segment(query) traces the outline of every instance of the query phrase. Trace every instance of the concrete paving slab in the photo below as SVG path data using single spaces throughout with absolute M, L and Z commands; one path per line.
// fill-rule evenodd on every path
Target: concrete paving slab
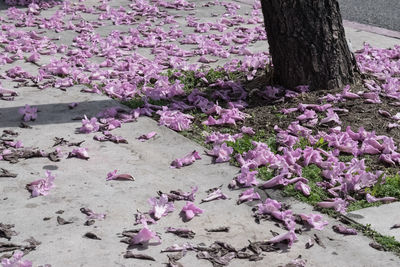
M 398 211 L 400 208 L 400 202 L 396 202 L 376 207 L 372 207 L 359 210 L 349 213 L 349 217 L 353 218 L 356 221 L 363 224 L 370 224 L 373 229 L 384 235 L 391 236 L 395 237 L 400 243 L 400 228 L 392 229 L 392 226 L 396 224 L 400 224 L 400 214 Z
M 54 137 L 61 137 L 73 141 L 85 141 L 82 146 L 88 148 L 90 160 L 63 158 L 59 163 L 40 158 L 23 160 L 14 165 L 0 160 L 0 167 L 18 173 L 18 178 L 0 179 L 0 223 L 15 223 L 15 230 L 20 233 L 11 240 L 19 243 L 31 236 L 43 243 L 26 257 L 37 265 L 48 263 L 54 266 L 159 266 L 167 261 L 166 254 L 160 254 L 160 250 L 176 243 L 181 244 L 188 241 L 165 233 L 165 227 L 188 227 L 197 233 L 192 243 L 197 244 L 202 242 L 208 245 L 217 240 L 225 241 L 239 248 L 247 245 L 249 240 L 264 240 L 272 238 L 271 230 L 281 233 L 287 231 L 276 226 L 273 221 L 254 222 L 252 208 L 255 203 L 235 205 L 240 191 L 230 191 L 225 187 L 238 172 L 238 168 L 225 164 L 212 164 L 210 158 L 203 153 L 203 147 L 164 127 L 158 126 L 156 122 L 143 116 L 137 122 L 126 124 L 112 132 L 127 139 L 129 144 L 100 143 L 92 139 L 94 134 L 83 135 L 75 133 L 82 123 L 71 118 L 84 115 L 93 116 L 106 108 L 120 105 L 115 101 L 101 95 L 80 93 L 82 86 L 75 86 L 64 91 L 53 88 L 42 90 L 31 87 L 17 88 L 19 95 L 14 101 L 0 103 L 0 132 L 5 129 L 12 129 L 20 133 L 18 137 L 27 147 L 32 146 L 51 151 Z M 283 248 L 282 252 L 265 254 L 261 262 L 234 260 L 230 266 L 274 266 L 283 265 L 300 255 L 308 262 L 307 266 L 400 266 L 400 259 L 393 254 L 375 250 L 369 246 L 371 240 L 363 236 L 341 236 L 332 231 L 331 226 L 338 222 L 323 216 L 331 224 L 323 231 L 305 231 L 291 249 Z M 149 211 L 148 199 L 157 195 L 158 190 L 165 192 L 176 189 L 187 191 L 194 186 L 200 187 L 195 202 L 206 212 L 185 224 L 178 215 L 184 202 L 176 202 L 175 211 L 150 228 L 161 234 L 163 244 L 139 251 L 155 257 L 155 263 L 123 258 L 127 245 L 120 242 L 118 234 L 124 230 L 140 228 L 133 225 L 136 210 Z M 45 170 L 50 170 L 56 175 L 55 186 L 48 196 L 31 198 L 24 185 L 43 177 Z M 362 42 L 367 41 L 376 46 L 384 47 L 393 46 L 397 40 L 345 28 L 355 50 L 361 48 Z M 30 129 L 17 128 L 21 118 L 17 110 L 27 104 L 39 108 L 37 121 L 28 123 L 34 127 Z M 169 168 L 171 161 L 194 150 L 200 151 L 203 159 L 190 166 L 178 170 Z M 201 204 L 199 200 L 206 196 L 205 190 L 221 185 L 230 199 Z M 84 226 L 85 216 L 78 210 L 83 207 L 107 214 L 107 218 L 90 226 Z M 295 213 L 316 213 L 310 206 L 290 199 L 283 198 L 272 191 L 267 193 L 290 205 Z M 131 174 L 137 179 L 133 182 L 106 181 L 106 174 L 114 169 Z M 60 33 L 48 30 L 48 37 L 62 37 L 54 43 L 71 45 L 78 33 L 71 31 Z M 94 30 L 105 38 L 113 30 L 127 31 L 133 26 L 115 25 L 105 20 L 105 26 Z M 209 262 L 197 259 L 194 252 L 190 252 L 181 261 L 184 266 L 212 266 Z M 316 232 L 327 248 L 316 245 L 308 250 L 303 246 Z M 212 227 L 229 225 L 232 230 L 228 233 L 209 234 L 203 229 Z M 136 137 L 155 130 L 158 137 L 146 142 L 139 142 Z M 37 66 L 19 61 L 0 70 L 20 64 L 31 73 L 37 73 Z M 204 21 L 212 18 L 208 8 L 198 7 L 196 17 L 201 16 Z M 66 225 L 56 225 L 57 210 L 64 210 L 62 217 L 74 223 Z M 268 49 L 265 41 L 251 44 L 249 50 L 259 52 Z M 81 237 L 89 231 L 99 235 L 103 240 L 92 240 Z M 185 25 L 185 17 L 194 11 L 170 11 L 182 15 L 181 25 Z M 154 57 L 147 48 L 134 51 L 150 58 Z M 130 1 L 112 1 L 115 7 L 130 5 Z M 73 102 L 79 103 L 75 109 L 69 110 L 66 105 Z M 49 17 L 58 9 L 54 8 L 42 13 Z M 81 4 L 96 5 L 99 1 L 89 0 Z M 243 15 L 250 10 L 251 4 L 239 12 Z M 66 154 L 73 148 L 63 146 L 62 151 Z M 222 64 L 230 59 L 220 59 L 214 66 Z M 193 32 L 193 28 L 188 29 L 182 26 L 185 34 Z M 2 84 L 12 88 L 13 83 L 7 81 Z M 197 63 L 198 57 L 192 57 L 189 62 Z M 97 57 L 89 60 L 97 63 L 101 60 Z M 199 5 L 209 1 L 192 1 Z M 266 198 L 265 192 L 260 191 L 262 198 Z M 181 46 L 189 49 L 194 46 Z M 45 62 L 51 58 L 44 57 Z M 217 11 L 224 12 L 220 7 Z M 42 219 L 50 216 L 49 220 Z

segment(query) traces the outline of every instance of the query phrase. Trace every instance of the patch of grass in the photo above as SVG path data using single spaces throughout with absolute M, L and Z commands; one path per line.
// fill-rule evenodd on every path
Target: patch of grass
M 355 157 L 352 155 L 342 155 L 344 154 L 338 156 L 338 157 L 341 162 L 349 162 Z
M 258 178 L 266 181 L 269 180 L 275 176 L 274 171 L 265 166 L 264 166 L 257 168 L 258 174 Z
M 350 212 L 361 209 L 370 207 L 374 207 L 382 205 L 384 203 L 378 202 L 376 202 L 370 203 L 363 199 L 364 200 L 360 200 L 353 202 L 350 203 L 347 209 L 348 212 Z
M 232 147 L 234 150 L 235 154 L 240 153 L 238 154 L 242 154 L 254 148 L 252 141 L 261 142 L 266 143 L 272 152 L 275 153 L 277 152 L 277 148 L 276 137 L 273 135 L 268 136 L 265 132 L 265 131 L 260 130 L 253 136 L 249 136 L 251 135 L 244 134 L 242 138 L 237 139 L 234 143 L 230 141 L 226 142 L 228 146 Z
M 386 251 L 391 251 L 400 256 L 400 242 L 399 242 L 392 236 L 386 236 L 379 233 L 373 229 L 372 229 L 370 224 L 364 225 L 356 223 L 354 223 L 350 226 L 357 230 L 361 232 L 366 236 L 371 238 L 377 243 L 383 247 Z
M 310 164 L 312 165 L 307 166 L 302 169 L 302 176 L 310 181 L 308 184 L 311 190 L 310 196 L 305 196 L 299 191 L 295 190 L 293 184 L 287 186 L 282 190 L 286 196 L 296 197 L 295 198 L 307 203 L 314 205 L 319 202 L 323 201 L 326 199 L 330 198 L 328 194 L 325 190 L 315 184 L 324 180 L 321 175 L 322 170 L 315 164 Z
M 389 196 L 393 197 L 400 198 L 400 175 L 396 174 L 398 175 L 390 176 L 386 177 L 385 182 L 382 184 L 378 182 L 374 187 L 372 191 L 376 197 L 382 197 Z
M 303 137 L 299 137 L 299 141 L 295 144 L 293 145 L 293 149 L 295 149 L 300 148 L 304 150 L 307 147 L 311 146 L 311 144 L 307 138 Z
M 131 99 L 127 101 L 122 101 L 122 104 L 128 106 L 130 108 L 135 109 L 143 106 L 144 105 L 144 101 L 142 99 L 136 98 L 135 99 Z

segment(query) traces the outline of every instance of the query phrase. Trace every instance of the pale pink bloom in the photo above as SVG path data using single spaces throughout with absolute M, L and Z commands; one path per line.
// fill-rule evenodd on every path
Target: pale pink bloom
M 87 160 L 88 158 L 89 160 L 88 149 L 86 148 L 76 148 L 78 149 L 74 149 L 69 153 L 68 158 L 73 157 L 75 157 Z
M 273 239 L 268 240 L 268 243 L 279 243 L 283 241 L 287 241 L 288 242 L 288 246 L 291 247 L 293 243 L 293 242 L 297 240 L 297 237 L 294 231 L 295 230 L 290 230 L 290 231 L 284 234 L 279 235 L 272 238 Z
M 4 144 L 10 147 L 17 148 L 23 148 L 24 146 L 22 142 L 18 140 L 19 141 L 13 142 L 15 141 L 4 141 Z
M 138 137 L 137 139 L 143 142 L 150 139 L 156 135 L 157 135 L 157 133 L 153 131 L 151 132 L 150 132 L 146 134 L 144 134 Z
M 256 171 L 250 171 L 249 168 L 245 167 L 243 167 L 242 166 L 240 175 L 236 177 L 236 179 L 237 183 L 243 187 L 249 187 L 254 186 L 258 184 L 258 182 L 256 179 L 256 175 L 259 173 Z
M 317 116 L 315 111 L 313 110 L 306 109 L 303 114 L 297 117 L 296 119 L 300 121 L 307 120 L 315 119 Z
M 222 193 L 221 189 L 218 189 L 212 192 L 205 198 L 201 200 L 202 204 L 204 202 L 209 202 L 215 200 L 221 199 L 225 199 L 229 198 L 223 193 Z
M 317 230 L 323 230 L 324 227 L 329 224 L 328 221 L 324 221 L 322 216 L 319 214 L 312 214 L 308 215 L 304 214 L 299 214 L 299 215 L 303 221 L 305 221 L 311 226 Z
M 359 95 L 354 93 L 350 92 L 350 85 L 346 85 L 343 89 L 343 91 L 341 95 L 343 98 L 348 99 L 356 99 L 360 97 Z
M 366 199 L 368 203 L 371 203 L 380 201 L 384 203 L 388 203 L 392 202 L 397 201 L 397 198 L 393 197 L 387 197 L 377 198 L 373 196 L 368 193 L 366 195 Z
M 342 124 L 338 115 L 332 110 L 334 109 L 328 109 L 326 115 L 328 116 L 321 120 L 320 124 L 326 124 L 324 123 L 334 122 L 340 125 L 341 124 Z
M 344 200 L 340 198 L 335 198 L 328 202 L 329 201 L 321 202 L 317 203 L 318 206 L 324 208 L 333 208 L 338 212 L 344 214 L 346 214 L 346 210 L 348 203 Z
M 195 215 L 201 214 L 205 211 L 195 206 L 193 202 L 186 202 L 186 205 L 183 207 L 181 212 L 185 215 L 185 219 L 187 220 L 191 220 Z
M 157 234 L 148 228 L 147 224 L 144 224 L 144 226 L 135 236 L 134 235 L 130 241 L 130 243 L 134 245 L 138 245 L 139 244 L 144 245 L 148 244 L 151 239 L 155 239 L 156 243 L 160 245 L 161 241 Z
M 82 133 L 87 133 L 96 132 L 98 131 L 100 126 L 99 125 L 97 122 L 97 118 L 95 117 L 93 117 L 89 120 L 86 115 L 84 115 L 84 119 L 82 119 L 82 127 L 78 130 Z
M 226 162 L 230 160 L 230 156 L 233 152 L 233 148 L 232 147 L 228 147 L 226 143 L 221 144 L 223 145 L 218 145 L 214 146 L 212 151 L 206 151 L 206 152 L 208 155 L 216 157 L 216 158 L 215 162 L 217 163 Z
M 117 174 L 117 170 L 115 170 L 113 171 L 108 173 L 107 176 L 106 180 L 108 181 L 111 180 L 129 180 L 133 181 L 135 180 L 132 175 L 126 174 Z
M 10 259 L 4 258 L 2 259 L 1 263 L 2 267 L 32 267 L 32 262 L 28 260 L 22 260 L 22 258 L 24 255 L 25 254 L 21 251 L 15 251 Z
M 174 110 L 168 110 L 168 108 L 164 106 L 162 111 L 160 110 L 156 113 L 160 115 L 159 123 L 160 125 L 164 125 L 172 129 L 177 131 L 181 131 L 189 129 L 191 123 L 194 118 L 195 117 L 185 114 L 181 113 L 180 111 Z
M 239 196 L 238 204 L 240 204 L 244 202 L 250 201 L 257 200 L 261 199 L 260 194 L 259 196 L 258 192 L 254 192 L 254 188 L 250 188 L 242 192 Z
M 162 216 L 166 216 L 170 212 L 174 211 L 174 205 L 173 203 L 168 201 L 168 199 L 167 195 L 163 194 L 159 197 L 154 197 L 149 199 L 148 201 L 151 206 L 152 204 L 152 208 L 149 212 L 149 214 L 153 216 L 156 220 L 159 220 Z
M 175 159 L 171 164 L 171 168 L 179 168 L 193 164 L 196 160 L 200 160 L 201 158 L 197 151 L 195 149 L 193 152 L 189 154 L 182 158 Z
M 260 186 L 259 187 L 263 189 L 266 189 L 275 187 L 281 185 L 286 186 L 288 183 L 288 179 L 284 177 L 287 175 L 277 175 L 266 182 Z
M 241 128 L 241 132 L 249 135 L 254 135 L 255 133 L 252 127 L 248 127 L 244 126 Z
M 311 194 L 311 190 L 309 186 L 301 181 L 300 181 L 296 183 L 294 187 L 295 190 L 302 192 L 305 196 L 309 196 Z
M 50 171 L 46 171 L 46 178 L 34 181 L 27 185 L 28 190 L 32 191 L 31 192 L 32 197 L 36 197 L 40 195 L 47 195 L 52 188 L 55 187 L 54 182 L 55 176 L 52 176 Z
M 308 165 L 313 163 L 319 165 L 323 160 L 322 155 L 321 157 L 320 151 L 313 149 L 315 148 L 310 147 L 306 147 L 303 151 L 303 159 L 304 166 L 308 166 Z
M 26 121 L 32 121 L 36 119 L 37 117 L 37 108 L 33 107 L 31 107 L 27 104 L 26 103 L 25 107 L 19 109 L 19 112 L 22 116 L 23 114 L 23 120 Z
M 40 54 L 38 52 L 34 51 L 26 60 L 26 61 L 31 62 L 36 62 L 40 60 Z
M 279 211 L 281 208 L 281 203 L 278 202 L 278 201 L 268 198 L 264 201 L 264 203 L 257 204 L 257 213 L 260 214 L 270 214 L 275 211 Z

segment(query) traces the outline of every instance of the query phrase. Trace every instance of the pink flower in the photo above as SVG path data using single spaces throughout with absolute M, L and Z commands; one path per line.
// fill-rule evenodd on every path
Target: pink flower
M 256 192 L 254 192 L 254 188 L 250 188 L 242 192 L 239 196 L 238 204 L 240 204 L 244 202 L 250 201 L 257 200 L 261 199 L 260 195 Z
M 294 187 L 295 190 L 302 192 L 305 196 L 309 196 L 311 194 L 311 190 L 309 186 L 301 181 L 300 181 L 296 183 Z
M 144 226 L 135 236 L 134 235 L 130 241 L 131 244 L 133 245 L 137 245 L 139 244 L 144 245 L 148 244 L 151 239 L 155 239 L 158 245 L 159 243 L 160 245 L 161 241 L 159 237 L 158 237 L 156 233 L 152 231 L 148 228 L 147 224 L 144 224 Z
M 20 108 L 19 111 L 20 114 L 23 115 L 23 120 L 26 121 L 32 121 L 36 119 L 37 117 L 37 108 L 33 107 L 30 107 L 27 103 L 24 108 Z
M 187 220 L 191 220 L 195 215 L 201 214 L 205 211 L 195 206 L 193 202 L 186 202 L 186 205 L 183 207 L 181 212 L 185 215 L 185 219 Z
M 212 151 L 206 151 L 207 154 L 211 156 L 217 157 L 215 161 L 217 163 L 226 162 L 230 160 L 230 156 L 233 152 L 233 148 L 232 147 L 228 147 L 226 143 L 221 144 L 223 145 L 218 145 L 214 146 Z
M 162 216 L 166 216 L 166 215 L 174 210 L 174 206 L 173 203 L 168 201 L 168 199 L 167 195 L 163 194 L 161 196 L 157 198 L 157 197 L 150 198 L 148 201 L 151 206 L 152 204 L 152 208 L 149 212 L 149 214 L 153 216 L 156 220 L 159 220 Z
M 324 208 L 333 208 L 338 212 L 344 214 L 346 214 L 346 210 L 348 203 L 344 200 L 340 198 L 331 199 L 334 201 L 328 201 L 330 202 L 324 201 L 326 202 L 321 202 L 317 203 L 318 206 Z
M 68 158 L 75 157 L 87 160 L 89 159 L 88 150 L 87 148 L 76 148 L 78 149 L 74 149 L 68 154 Z
M 40 195 L 44 195 L 43 196 L 47 195 L 52 188 L 55 187 L 54 182 L 55 176 L 52 176 L 50 171 L 46 171 L 46 178 L 34 181 L 27 185 L 27 189 L 31 191 L 31 193 L 32 197 L 36 197 Z
M 325 124 L 330 122 L 334 122 L 340 125 L 342 124 L 338 115 L 330 108 L 329 110 L 328 108 L 326 115 L 328 116 L 321 120 L 320 124 Z
M 256 179 L 256 175 L 259 173 L 256 171 L 250 171 L 249 168 L 245 167 L 243 167 L 242 166 L 240 175 L 237 177 L 236 178 L 237 183 L 242 186 L 245 187 L 249 187 L 254 186 L 258 184 L 258 182 Z
M 366 193 L 366 199 L 368 203 L 371 203 L 380 201 L 384 203 L 388 203 L 392 202 L 397 201 L 397 198 L 393 197 L 387 197 L 377 198 L 373 196 L 368 193 L 367 195 Z
M 278 201 L 268 198 L 267 198 L 264 203 L 257 204 L 257 213 L 260 214 L 271 214 L 272 212 L 279 211 L 281 208 L 281 203 L 278 202 Z
M 21 251 L 15 251 L 10 259 L 4 258 L 1 260 L 2 267 L 32 267 L 32 262 L 28 260 L 22 260 L 22 258 L 24 255 L 25 254 Z
M 283 241 L 287 241 L 288 242 L 288 246 L 291 247 L 293 243 L 293 242 L 297 240 L 297 237 L 294 231 L 295 230 L 290 230 L 290 231 L 284 234 L 279 235 L 272 238 L 273 239 L 268 240 L 268 243 L 279 243 Z
M 143 142 L 150 139 L 156 135 L 157 135 L 157 133 L 153 131 L 154 132 L 149 132 L 148 134 L 144 134 L 137 138 L 139 140 Z
M 71 103 L 68 105 L 69 109 L 73 109 L 78 106 L 78 103 L 74 102 L 72 103 Z
M 40 60 L 40 54 L 38 52 L 34 51 L 31 56 L 30 56 L 25 60 L 28 62 L 36 62 Z
M 86 115 L 84 115 L 84 119 L 82 119 L 82 127 L 78 130 L 82 133 L 86 133 L 97 132 L 99 129 L 99 124 L 97 123 L 97 119 L 98 118 L 94 117 L 89 120 Z
M 308 215 L 304 214 L 299 214 L 299 215 L 303 221 L 305 221 L 311 226 L 317 230 L 323 230 L 324 227 L 329 224 L 328 221 L 324 221 L 322 220 L 323 218 L 321 215 L 317 214 L 312 214 Z
M 156 113 L 160 115 L 159 123 L 160 125 L 164 125 L 172 129 L 177 131 L 181 131 L 186 130 L 190 128 L 191 120 L 195 118 L 194 117 L 186 114 L 181 113 L 180 111 L 174 110 L 175 111 L 170 110 L 169 111 L 167 107 L 163 107 L 162 111 L 160 110 Z
M 196 150 L 182 158 L 175 159 L 171 164 L 171 168 L 179 168 L 193 164 L 196 160 L 200 160 L 201 158 L 197 151 Z
M 225 199 L 229 198 L 223 193 L 222 193 L 221 189 L 218 189 L 212 192 L 205 198 L 201 200 L 202 204 L 204 202 L 209 202 L 215 200 L 221 199 Z
M 248 127 L 244 126 L 241 128 L 241 132 L 249 135 L 254 135 L 255 133 L 252 127 Z
M 300 121 L 307 120 L 315 119 L 317 116 L 315 111 L 313 110 L 306 109 L 303 114 L 297 117 L 296 119 Z
M 313 149 L 315 148 L 310 147 L 306 147 L 303 151 L 303 155 L 304 161 L 303 160 L 304 166 L 308 166 L 308 165 L 313 163 L 319 165 L 323 160 L 322 155 L 321 157 L 320 151 Z
M 128 174 L 117 174 L 117 170 L 115 170 L 113 171 L 108 173 L 107 176 L 106 180 L 108 181 L 111 180 L 129 180 L 133 181 L 135 180 L 134 177 Z

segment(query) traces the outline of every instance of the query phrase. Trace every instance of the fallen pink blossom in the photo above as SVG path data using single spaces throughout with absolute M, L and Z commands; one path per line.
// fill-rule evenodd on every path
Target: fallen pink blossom
M 193 248 L 195 247 L 191 244 L 189 243 L 185 243 L 182 245 L 175 244 L 160 251 L 163 252 L 174 252 L 187 251 L 195 249 Z
M 342 124 L 338 115 L 337 115 L 331 108 L 327 110 L 326 117 L 320 121 L 320 124 L 325 124 L 330 122 L 334 122 L 340 125 Z
M 152 215 L 156 220 L 159 220 L 162 216 L 166 216 L 170 212 L 174 211 L 174 205 L 173 203 L 168 201 L 168 199 L 167 195 L 163 194 L 159 197 L 154 197 L 149 199 L 148 201 L 149 203 L 152 207 L 148 214 Z
M 317 230 L 323 230 L 324 227 L 329 224 L 328 221 L 323 221 L 323 217 L 319 214 L 312 214 L 308 215 L 304 214 L 299 214 L 300 218 L 304 221 L 305 221 L 311 226 Z
M 311 192 L 311 190 L 309 186 L 301 181 L 297 182 L 294 186 L 294 189 L 303 193 L 303 195 L 308 196 L 310 196 Z
M 34 181 L 27 185 L 27 189 L 31 192 L 32 197 L 36 197 L 40 195 L 44 196 L 48 194 L 50 190 L 51 189 L 55 187 L 54 182 L 55 176 L 52 176 L 50 171 L 46 170 L 46 178 Z
M 28 260 L 22 260 L 22 258 L 24 255 L 25 254 L 21 251 L 18 251 L 18 250 L 14 252 L 11 258 L 3 258 L 1 262 L 2 267 L 32 267 L 32 262 Z
M 357 235 L 357 231 L 354 229 L 346 227 L 342 225 L 336 225 L 332 226 L 332 228 L 335 232 L 346 235 Z
M 82 133 L 87 133 L 96 132 L 98 131 L 100 127 L 98 123 L 97 124 L 97 119 L 98 118 L 94 117 L 89 120 L 86 115 L 84 115 L 84 119 L 82 119 L 82 127 L 78 130 Z
M 393 202 L 398 200 L 397 198 L 393 197 L 385 197 L 377 198 L 368 193 L 366 195 L 366 199 L 368 203 L 378 202 L 379 201 L 384 203 L 388 203 Z
M 111 180 L 127 180 L 134 181 L 135 179 L 132 175 L 126 174 L 117 174 L 117 170 L 115 170 L 113 171 L 108 173 L 107 176 L 106 180 L 108 181 Z
M 86 148 L 76 148 L 78 149 L 74 149 L 69 153 L 67 158 L 76 157 L 82 159 L 88 160 L 89 158 L 88 151 L 87 153 L 88 149 Z
M 143 142 L 150 139 L 156 135 L 157 135 L 157 133 L 153 131 L 151 132 L 147 133 L 149 134 L 144 134 L 138 137 L 137 139 Z
M 250 188 L 242 192 L 239 196 L 238 202 L 236 203 L 240 204 L 249 201 L 257 200 L 261 199 L 260 194 L 259 196 L 258 192 L 254 192 L 254 188 Z
M 318 206 L 324 208 L 333 208 L 338 212 L 344 214 L 346 214 L 346 210 L 348 203 L 344 200 L 340 198 L 335 198 L 328 202 L 329 201 L 321 202 L 317 203 Z
M 264 203 L 257 204 L 257 213 L 260 214 L 270 214 L 275 211 L 279 211 L 281 208 L 281 203 L 278 202 L 278 201 L 268 198 L 264 201 Z
M 160 115 L 159 123 L 160 125 L 164 125 L 172 129 L 177 131 L 181 131 L 189 129 L 191 123 L 194 118 L 195 117 L 185 114 L 181 113 L 180 111 L 174 110 L 168 110 L 168 108 L 164 106 L 162 112 L 161 110 L 157 111 L 157 114 Z
M 249 135 L 254 135 L 255 133 L 252 127 L 248 127 L 244 126 L 241 128 L 241 132 Z
M 217 163 L 226 162 L 230 160 L 230 156 L 233 152 L 233 148 L 232 147 L 228 147 L 226 143 L 221 144 L 223 145 L 218 145 L 214 146 L 212 151 L 206 151 L 206 152 L 208 155 L 216 157 L 216 158 L 215 162 Z
M 131 238 L 130 243 L 133 245 L 148 245 L 151 239 L 155 239 L 156 243 L 156 244 L 160 244 L 161 242 L 160 238 L 157 235 L 157 234 L 148 228 L 147 224 L 145 224 L 143 228 L 137 234 Z
M 256 180 L 256 176 L 258 173 L 258 171 L 250 171 L 249 168 L 245 167 L 243 167 L 242 166 L 240 175 L 236 177 L 237 184 L 238 184 L 243 187 L 249 187 L 254 186 L 258 184 L 258 181 Z
M 271 243 L 279 243 L 284 241 L 288 242 L 288 247 L 290 247 L 294 244 L 292 243 L 297 240 L 297 237 L 294 231 L 295 230 L 291 230 L 286 233 L 276 236 L 266 242 Z
M 195 216 L 204 212 L 205 211 L 195 206 L 193 202 L 189 202 L 189 200 L 184 207 L 183 207 L 181 212 L 184 214 L 186 220 L 188 221 L 190 220 Z
M 201 158 L 199 154 L 195 149 L 193 152 L 189 154 L 182 158 L 175 159 L 171 164 L 171 168 L 179 168 L 193 164 L 196 160 L 200 160 Z
M 212 192 L 205 198 L 201 200 L 201 203 L 205 202 L 209 202 L 215 200 L 221 199 L 225 199 L 229 198 L 223 193 L 222 193 L 221 189 L 217 189 Z
M 19 112 L 22 116 L 23 114 L 23 119 L 25 122 L 30 121 L 32 121 L 36 119 L 37 117 L 37 108 L 33 107 L 31 107 L 27 104 L 26 103 L 25 107 L 19 109 Z

